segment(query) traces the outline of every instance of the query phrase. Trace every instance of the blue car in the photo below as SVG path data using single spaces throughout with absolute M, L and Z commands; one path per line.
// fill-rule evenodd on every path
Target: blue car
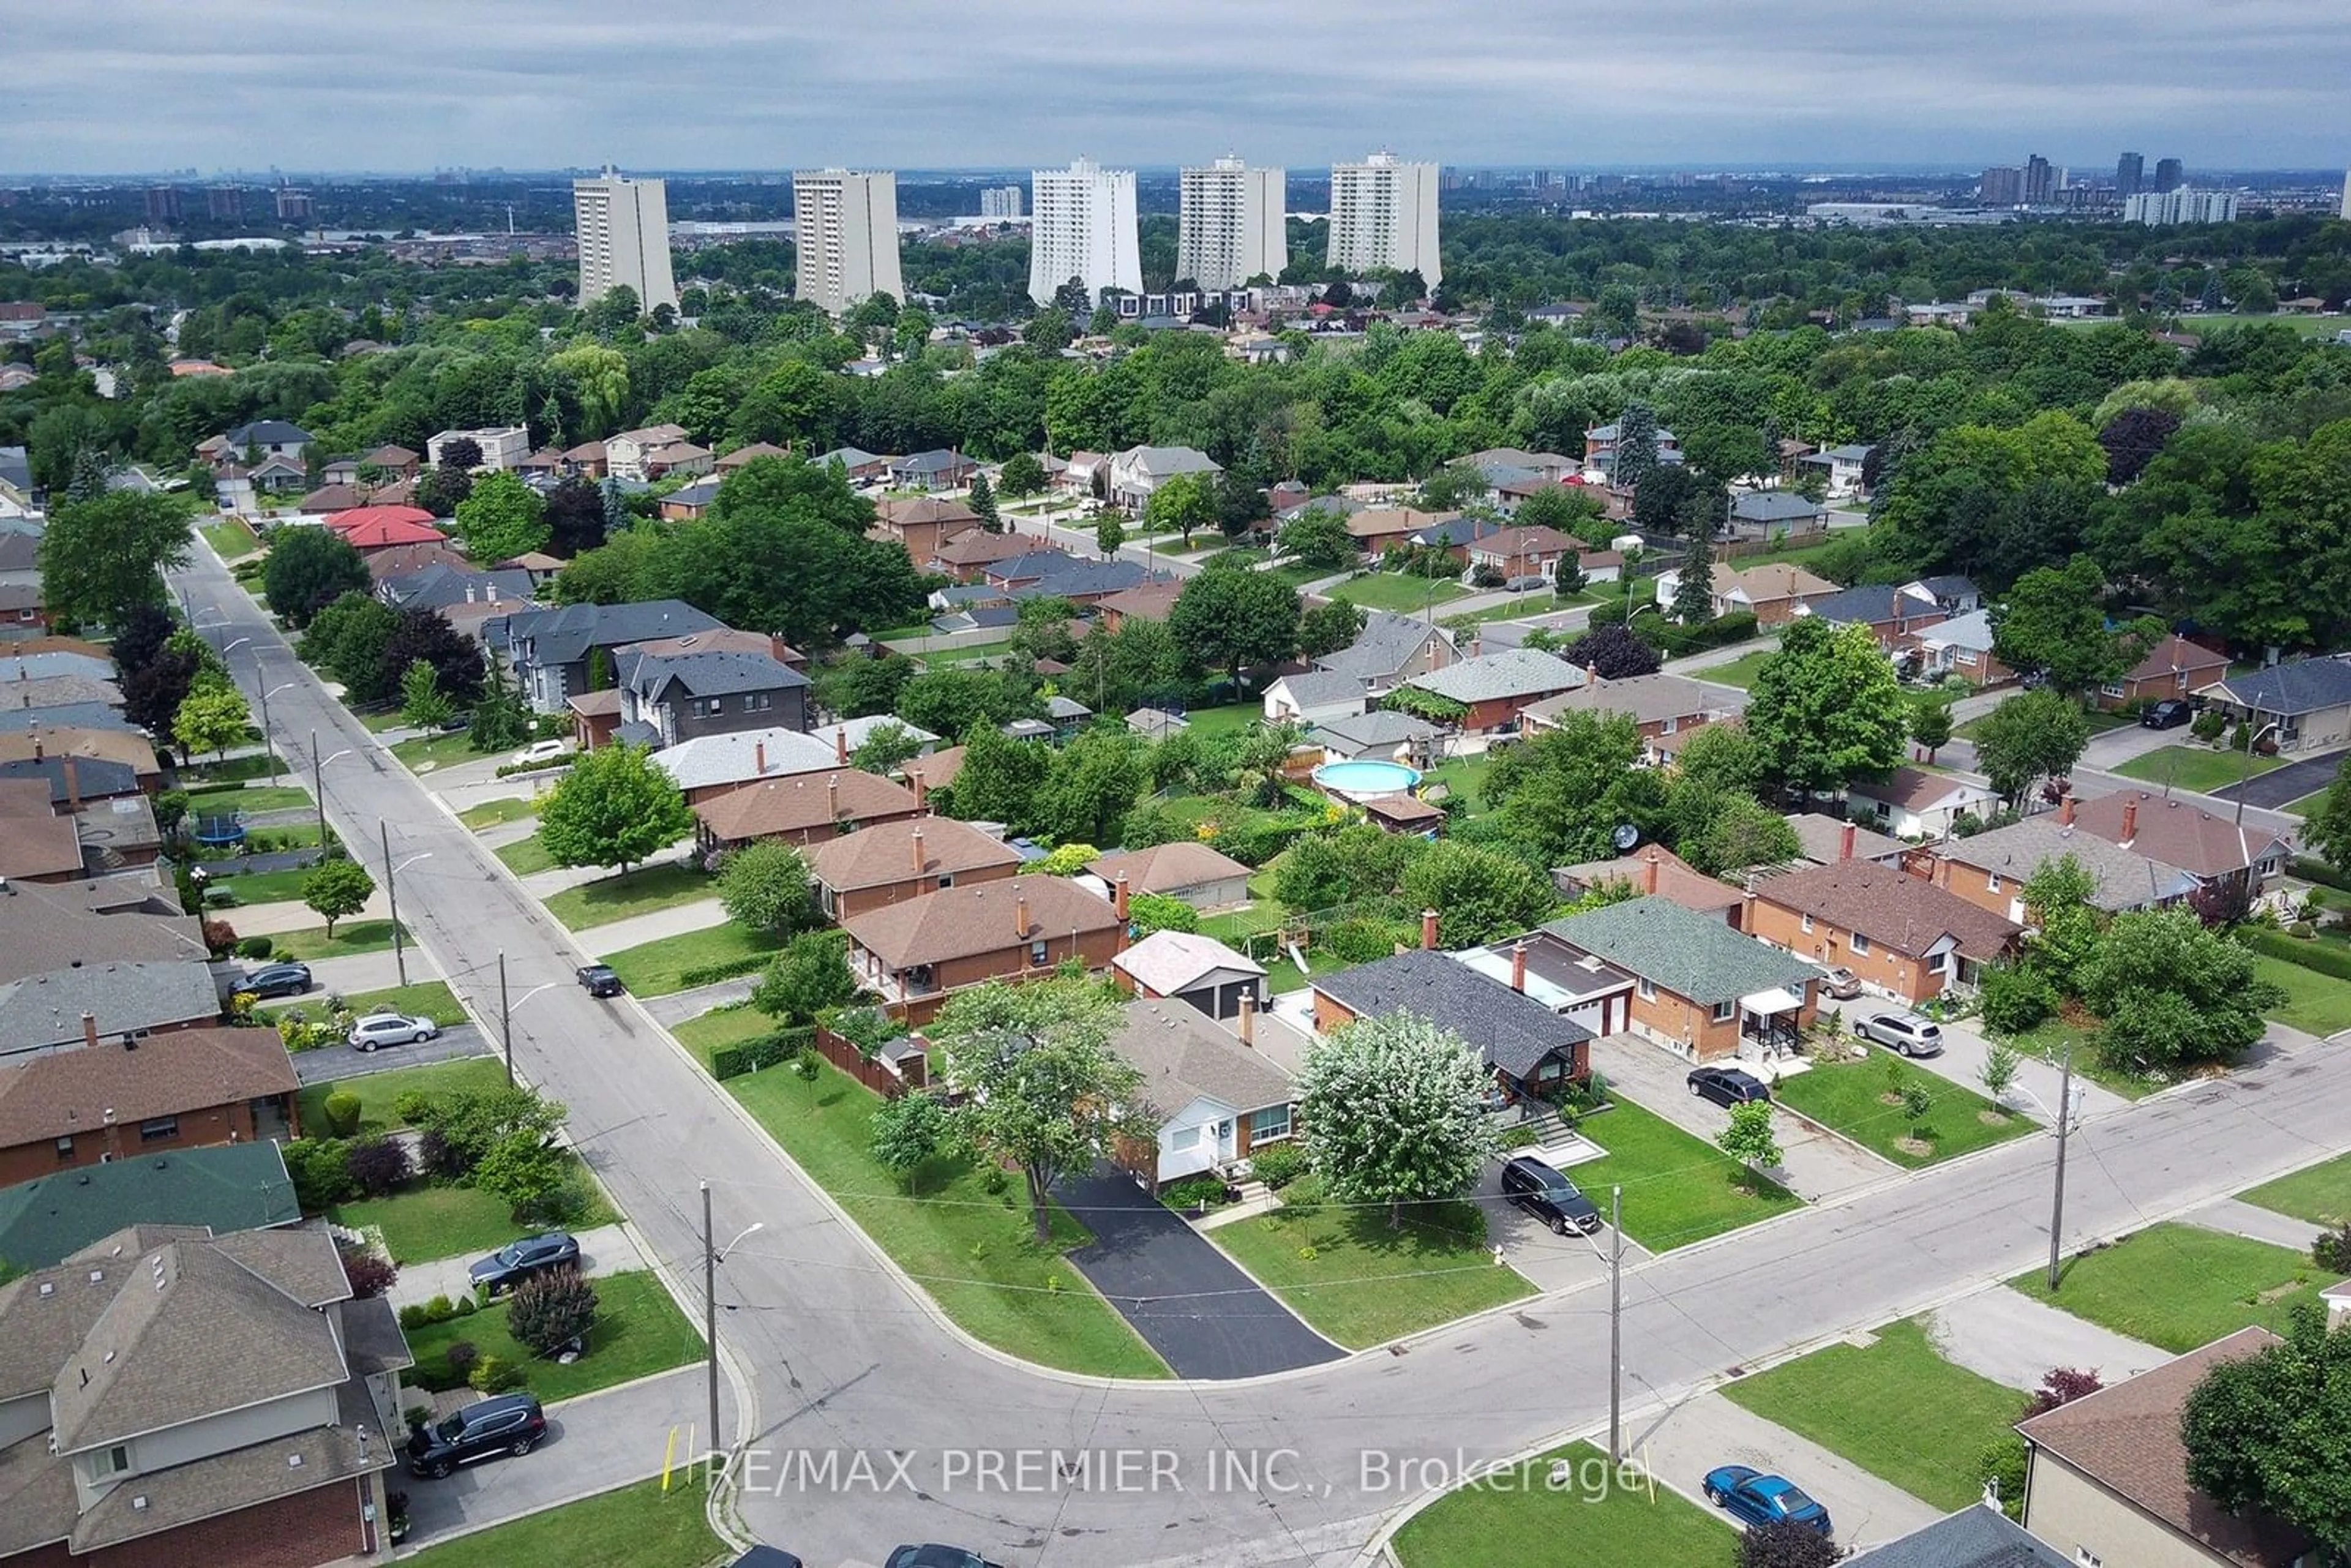
M 1831 1534 L 1832 1524 L 1828 1510 L 1784 1478 L 1759 1472 L 1744 1466 L 1729 1465 L 1708 1472 L 1703 1488 L 1708 1500 L 1750 1525 L 1791 1521 L 1811 1528 L 1825 1538 Z

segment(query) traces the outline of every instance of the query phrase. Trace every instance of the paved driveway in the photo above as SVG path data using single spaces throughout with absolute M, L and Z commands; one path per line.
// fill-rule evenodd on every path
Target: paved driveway
M 1632 1037 L 1615 1036 L 1593 1041 L 1591 1061 L 1615 1092 L 1710 1145 L 1728 1124 L 1728 1111 L 1687 1092 L 1688 1064 L 1669 1052 Z M 1899 1168 L 1845 1141 L 1819 1131 L 1790 1115 L 1773 1118 L 1783 1152 L 1783 1165 L 1775 1177 L 1807 1201 L 1817 1202 L 1875 1184 L 1899 1173 Z M 1593 1124 L 1593 1139 L 1606 1145 L 1605 1117 Z
M 2275 810 L 2329 786 L 2344 760 L 2340 753 L 2299 759 L 2238 783 L 2212 789 L 2213 797 L 2231 801 L 2241 801 L 2249 807 Z
M 1187 1223 L 1113 1167 L 1099 1164 L 1089 1176 L 1064 1178 L 1054 1195 L 1081 1217 L 1097 1237 L 1095 1242 L 1071 1254 L 1070 1260 L 1182 1378 L 1228 1379 L 1289 1370 L 1339 1359 L 1347 1354 L 1314 1332 Z
M 345 1046 L 332 1046 L 295 1053 L 293 1059 L 298 1081 L 306 1084 L 342 1081 L 378 1071 L 467 1057 L 493 1055 L 492 1044 L 482 1030 L 471 1024 L 445 1029 L 442 1035 L 431 1040 L 362 1053 Z

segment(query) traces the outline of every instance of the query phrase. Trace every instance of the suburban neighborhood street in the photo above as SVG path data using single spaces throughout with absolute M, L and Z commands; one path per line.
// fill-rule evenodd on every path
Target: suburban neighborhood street
M 1029 1368 L 967 1341 L 632 1000 L 598 1002 L 569 981 L 581 947 L 288 653 L 267 620 L 207 551 L 179 580 L 197 607 L 273 654 L 277 740 L 340 756 L 322 770 L 326 813 L 348 842 L 371 843 L 389 822 L 396 855 L 433 857 L 401 877 L 402 915 L 477 1018 L 495 1017 L 505 955 L 518 1071 L 569 1106 L 571 1134 L 697 1322 L 705 1235 L 698 1181 L 714 1189 L 716 1240 L 763 1227 L 727 1253 L 716 1284 L 726 1362 L 747 1381 L 739 1514 L 758 1535 L 823 1568 L 875 1556 L 875 1542 L 955 1539 L 1027 1564 L 1353 1563 L 1388 1516 L 1469 1464 L 1510 1455 L 1601 1422 L 1608 1407 L 1607 1294 L 1600 1280 L 1323 1366 L 1237 1383 L 1109 1382 Z M 2054 1140 L 2031 1136 L 1637 1264 L 1624 1281 L 1625 1402 L 1636 1417 L 1791 1351 L 1925 1310 L 2046 1260 Z M 2066 1247 L 2137 1229 L 2341 1149 L 2351 1126 L 2351 1059 L 2326 1045 L 2290 1041 L 2229 1078 L 2190 1082 L 2086 1122 L 2072 1141 L 2064 1212 Z M 594 1440 L 658 1469 L 667 1429 L 694 1402 L 668 1396 L 598 1422 Z M 849 1488 L 799 1455 L 863 1456 L 884 1479 L 901 1455 L 909 1485 Z M 475 1486 L 564 1483 L 569 1431 L 542 1465 L 486 1470 Z M 1172 1455 L 1171 1467 L 1068 1470 L 1045 1458 L 1126 1452 Z M 1860 1503 L 1877 1539 L 1905 1521 Z M 1737 1457 L 1702 1443 L 1680 1465 Z M 1001 1469 L 973 1469 L 975 1450 L 1003 1456 Z M 1253 1459 L 1257 1484 L 1232 1479 Z

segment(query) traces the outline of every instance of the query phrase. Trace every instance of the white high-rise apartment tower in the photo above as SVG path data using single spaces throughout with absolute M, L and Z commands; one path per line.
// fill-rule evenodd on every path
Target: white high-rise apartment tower
M 1384 150 L 1360 163 L 1333 165 L 1327 265 L 1355 274 L 1375 269 L 1416 270 L 1433 292 L 1442 277 L 1438 250 L 1438 164 L 1402 162 Z
M 1287 263 L 1285 216 L 1286 172 L 1280 168 L 1249 167 L 1237 156 L 1227 155 L 1207 167 L 1185 167 L 1181 172 L 1181 209 L 1176 278 L 1192 280 L 1203 290 L 1230 290 L 1262 274 L 1278 280 Z
M 1110 171 L 1081 157 L 1064 170 L 1037 170 L 1032 172 L 1030 296 L 1040 306 L 1050 303 L 1056 289 L 1072 278 L 1080 280 L 1098 303 L 1103 289 L 1113 287 L 1132 293 L 1142 293 L 1137 221 L 1135 174 L 1131 171 Z
M 1014 184 L 998 187 L 984 187 L 980 193 L 980 216 L 993 220 L 1019 220 L 1024 214 L 1024 192 L 1022 187 Z
M 2339 215 L 2346 220 L 2351 220 L 2351 170 L 2346 170 L 2344 180 L 2344 185 Z
M 885 293 L 901 301 L 904 296 L 896 210 L 894 173 L 828 170 L 797 172 L 794 176 L 794 233 L 797 256 L 795 296 L 838 316 L 872 294 Z
M 615 287 L 626 285 L 636 293 L 643 311 L 649 313 L 664 303 L 675 309 L 679 300 L 671 266 L 664 182 L 659 179 L 633 180 L 619 175 L 608 164 L 601 177 L 574 181 L 575 214 L 580 267 L 579 305 L 589 306 Z

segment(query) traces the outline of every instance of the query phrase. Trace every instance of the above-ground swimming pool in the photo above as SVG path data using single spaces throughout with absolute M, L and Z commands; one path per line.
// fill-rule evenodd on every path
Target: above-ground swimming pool
M 1353 801 L 1409 793 L 1423 778 L 1418 770 L 1400 763 L 1373 759 L 1355 759 L 1321 763 L 1310 775 L 1315 784 L 1332 796 Z

